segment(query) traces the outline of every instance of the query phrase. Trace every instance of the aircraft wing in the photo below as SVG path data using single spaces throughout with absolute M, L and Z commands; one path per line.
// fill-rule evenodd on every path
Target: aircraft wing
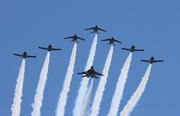
M 144 51 L 144 49 L 134 49 L 134 51 Z
M 51 50 L 62 50 L 59 48 L 51 48 Z
M 73 36 L 68 36 L 70 37 L 66 37 L 63 39 L 69 39 L 75 37 Z
M 48 48 L 42 47 L 37 47 L 40 49 L 48 50 Z
M 86 72 L 78 72 L 80 73 L 76 73 L 79 74 L 86 74 Z
M 153 62 L 155 63 L 156 62 L 163 62 L 163 60 L 154 60 Z
M 93 27 L 91 28 L 87 28 L 84 30 L 91 30 L 95 28 Z
M 103 74 L 96 72 L 95 71 L 95 75 L 105 76 Z
M 106 32 L 106 30 L 99 28 L 98 29 L 105 32 Z
M 36 56 L 34 56 L 26 55 L 26 58 L 36 58 Z
M 85 39 L 80 37 L 77 38 L 85 41 Z
M 122 43 L 121 41 L 115 40 L 114 39 L 115 42 Z
M 126 48 L 122 48 L 122 50 L 132 51 L 130 50 L 132 49 Z
M 102 39 L 104 40 L 100 40 L 103 41 L 110 41 L 110 39 Z
M 143 62 L 150 62 L 150 60 L 140 60 Z
M 18 57 L 23 57 L 23 55 L 22 54 L 18 54 L 14 53 L 13 55 L 20 56 Z

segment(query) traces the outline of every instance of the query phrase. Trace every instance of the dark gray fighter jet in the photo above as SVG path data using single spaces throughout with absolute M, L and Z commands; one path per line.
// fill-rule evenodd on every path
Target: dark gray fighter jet
M 94 27 L 84 29 L 87 30 L 92 30 L 94 31 L 90 33 L 95 33 L 99 34 L 98 31 L 99 30 L 106 32 L 106 30 L 105 30 L 101 28 L 100 29 L 97 25 Z
M 91 67 L 88 71 L 76 73 L 79 74 L 85 74 L 85 75 L 81 77 L 86 77 L 86 75 L 88 79 L 90 75 L 91 78 L 99 78 L 95 75 L 105 76 L 104 75 L 99 73 L 94 70 L 93 66 L 91 66 Z
M 43 47 L 37 47 L 40 49 L 51 51 L 51 50 L 55 51 L 53 50 L 62 50 L 59 48 L 52 48 L 52 47 L 51 43 L 47 48 Z
M 36 56 L 27 55 L 27 53 L 25 52 L 22 54 L 18 54 L 14 53 L 13 55 L 14 55 L 25 58 L 36 58 Z
M 112 37 L 108 39 L 104 39 L 100 41 L 108 41 L 110 42 L 106 44 L 109 44 L 115 45 L 114 42 L 117 42 L 122 44 L 122 42 L 113 38 L 114 37 Z
M 163 62 L 163 60 L 154 60 L 154 57 L 151 57 L 150 60 L 140 60 L 143 62 L 147 62 L 151 64 L 154 63 L 159 62 Z
M 80 37 L 75 34 L 74 36 L 65 37 L 64 39 L 71 39 L 72 37 L 73 40 L 69 42 L 75 42 L 80 43 L 76 40 L 79 39 L 84 40 L 84 41 L 86 40 Z
M 131 52 L 138 51 L 144 51 L 144 49 L 135 49 L 135 48 L 134 44 L 131 48 L 122 48 L 122 50 L 126 50 Z

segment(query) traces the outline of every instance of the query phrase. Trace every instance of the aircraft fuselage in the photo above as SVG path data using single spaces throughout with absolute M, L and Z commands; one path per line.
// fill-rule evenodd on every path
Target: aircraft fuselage
M 49 45 L 48 47 L 48 51 L 51 51 L 52 47 L 52 45 Z
M 150 60 L 151 65 L 154 61 L 154 57 L 151 57 Z
M 135 48 L 135 46 L 132 46 L 131 48 L 131 52 L 133 52 Z
M 25 51 L 23 54 L 23 58 L 26 58 L 27 54 Z
M 110 44 L 113 44 L 114 43 L 114 39 L 110 39 Z

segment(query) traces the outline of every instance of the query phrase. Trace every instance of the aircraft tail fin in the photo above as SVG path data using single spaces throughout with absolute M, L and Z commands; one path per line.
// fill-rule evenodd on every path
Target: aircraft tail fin
M 94 31 L 89 33 L 94 33 L 99 34 L 101 33 L 95 32 Z
M 88 75 L 85 75 L 81 77 L 86 77 Z

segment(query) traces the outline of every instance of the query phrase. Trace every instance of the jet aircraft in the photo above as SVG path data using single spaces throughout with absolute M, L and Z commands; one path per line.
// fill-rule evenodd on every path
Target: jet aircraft
M 117 40 L 112 37 L 108 39 L 104 39 L 100 41 L 108 41 L 110 42 L 106 44 L 109 44 L 115 45 L 114 42 L 117 42 L 122 44 L 122 42 Z
M 88 71 L 76 73 L 79 74 L 85 74 L 85 75 L 81 77 L 86 77 L 86 75 L 88 79 L 90 75 L 91 78 L 95 77 L 93 78 L 99 78 L 95 75 L 105 76 L 104 75 L 99 73 L 94 70 L 93 66 L 91 66 L 91 67 Z
M 64 39 L 68 39 L 72 38 L 73 40 L 69 42 L 75 42 L 80 43 L 76 40 L 79 39 L 84 40 L 84 41 L 86 40 L 80 37 L 75 34 L 74 36 L 65 37 Z
M 36 56 L 27 55 L 27 53 L 25 52 L 22 54 L 18 54 L 14 53 L 13 55 L 14 55 L 25 58 L 36 58 Z
M 126 50 L 131 52 L 138 51 L 144 51 L 144 49 L 135 49 L 135 46 L 133 44 L 131 48 L 122 48 L 122 50 Z
M 37 47 L 40 49 L 49 50 L 47 51 L 56 50 L 62 50 L 59 48 L 52 48 L 52 47 L 51 43 L 47 48 L 43 47 Z
M 84 29 L 87 30 L 92 30 L 94 31 L 90 33 L 95 33 L 99 34 L 98 31 L 99 30 L 106 32 L 106 30 L 105 30 L 101 28 L 100 29 L 97 25 L 94 27 Z
M 151 57 L 150 60 L 140 60 L 143 62 L 149 62 L 150 64 L 158 62 L 163 62 L 163 60 L 154 60 L 154 57 Z

